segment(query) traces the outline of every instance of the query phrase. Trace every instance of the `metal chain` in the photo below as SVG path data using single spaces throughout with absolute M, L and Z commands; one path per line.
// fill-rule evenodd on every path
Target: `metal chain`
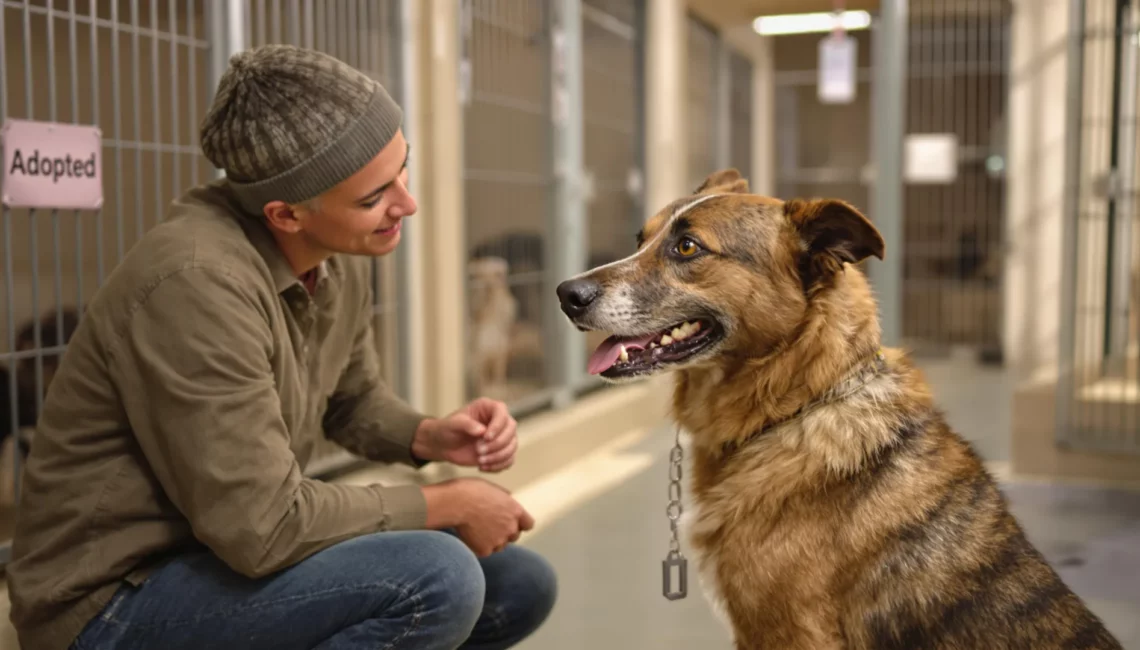
M 680 552 L 680 546 L 678 530 L 678 523 L 683 511 L 682 500 L 682 487 L 681 482 L 683 475 L 683 467 L 682 462 L 683 450 L 680 444 L 678 427 L 676 443 L 670 452 L 670 461 L 668 494 L 669 502 L 665 512 L 670 522 L 671 535 L 670 552 Z
M 667 514 L 670 523 L 671 537 L 669 551 L 663 563 L 663 595 L 670 600 L 677 600 L 685 598 L 687 594 L 687 561 L 682 554 L 679 536 L 679 520 L 683 511 L 682 503 L 683 449 L 680 442 L 680 427 L 677 426 L 675 444 L 670 453 L 670 459 Z M 672 570 L 675 566 L 679 571 L 679 588 L 676 592 L 671 589 L 672 577 Z

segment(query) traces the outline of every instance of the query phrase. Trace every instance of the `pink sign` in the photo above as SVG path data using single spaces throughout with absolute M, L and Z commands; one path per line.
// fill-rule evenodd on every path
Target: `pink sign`
M 3 167 L 0 176 L 0 196 L 4 205 L 12 207 L 74 209 L 97 209 L 103 205 L 102 171 L 102 137 L 100 129 L 93 126 L 9 119 L 0 130 L 0 147 L 3 151 Z

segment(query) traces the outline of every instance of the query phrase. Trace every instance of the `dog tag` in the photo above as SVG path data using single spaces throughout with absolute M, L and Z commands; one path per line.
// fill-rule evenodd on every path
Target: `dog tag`
M 671 551 L 662 564 L 663 574 L 663 594 L 665 598 L 672 601 L 685 598 L 687 594 L 687 559 L 682 556 L 678 551 Z M 679 577 L 678 583 L 680 588 L 674 592 L 672 588 L 673 582 L 673 568 L 677 568 Z

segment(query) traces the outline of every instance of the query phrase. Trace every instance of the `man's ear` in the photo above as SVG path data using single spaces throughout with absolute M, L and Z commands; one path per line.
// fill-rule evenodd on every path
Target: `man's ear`
M 749 193 L 749 185 L 747 180 L 743 178 L 737 169 L 731 168 L 715 172 L 707 177 L 693 194 L 712 193 Z
M 282 201 L 273 201 L 266 204 L 263 208 L 263 214 L 267 223 L 272 229 L 289 234 L 294 234 L 300 230 L 300 222 L 297 217 L 294 207 Z
M 869 220 L 851 205 L 839 200 L 810 200 L 795 199 L 785 203 L 785 213 L 796 229 L 807 250 L 809 257 L 817 261 L 811 265 L 819 272 L 837 272 L 844 262 L 855 264 L 873 256 L 881 260 L 885 253 L 885 243 L 881 235 Z

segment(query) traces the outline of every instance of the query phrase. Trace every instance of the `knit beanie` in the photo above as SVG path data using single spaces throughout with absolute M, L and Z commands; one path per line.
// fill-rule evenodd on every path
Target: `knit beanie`
M 218 85 L 214 100 L 200 127 L 202 152 L 215 167 L 222 169 L 245 211 L 260 215 L 265 204 L 277 200 L 295 204 L 315 197 L 357 172 L 388 144 L 401 125 L 402 110 L 379 83 L 334 57 L 313 50 L 284 45 L 268 45 L 234 54 Z

